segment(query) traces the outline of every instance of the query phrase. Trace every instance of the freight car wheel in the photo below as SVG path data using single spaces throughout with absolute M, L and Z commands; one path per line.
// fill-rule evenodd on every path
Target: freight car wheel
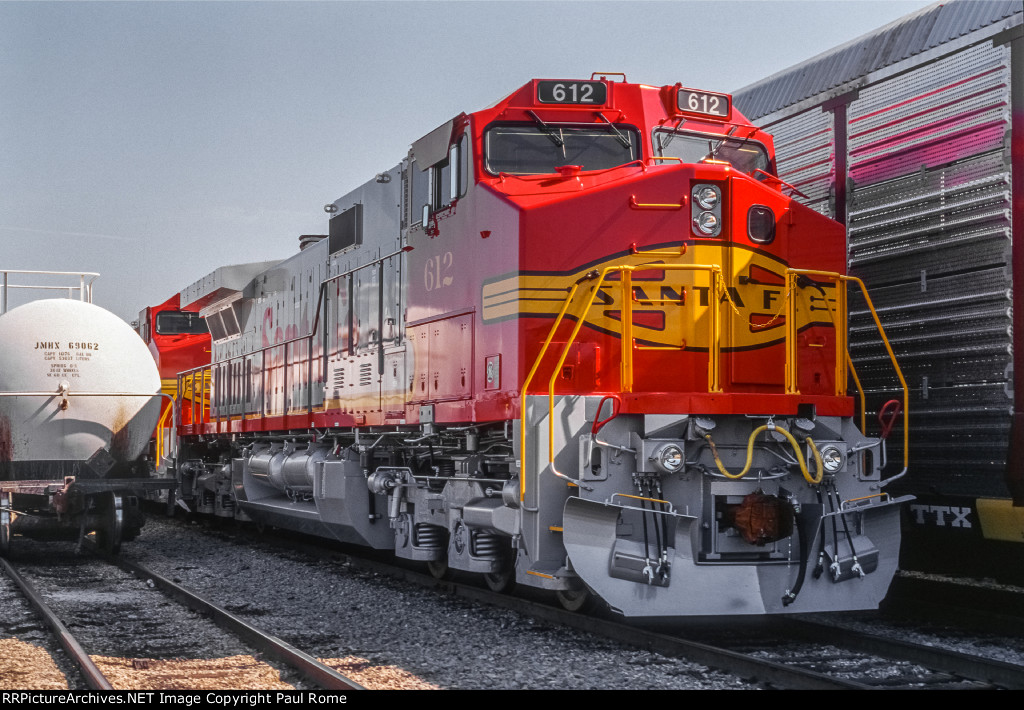
M 119 553 L 123 538 L 124 518 L 123 501 L 120 495 L 114 492 L 110 492 L 98 495 L 98 506 L 100 514 L 100 526 L 96 531 L 96 543 L 101 549 L 109 554 L 115 555 Z

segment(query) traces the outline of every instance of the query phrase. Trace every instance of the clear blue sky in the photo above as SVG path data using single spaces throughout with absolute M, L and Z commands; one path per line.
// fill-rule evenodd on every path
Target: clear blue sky
M 327 232 L 323 205 L 400 161 L 413 141 L 459 112 L 483 108 L 533 77 L 587 78 L 594 71 L 624 71 L 629 80 L 658 85 L 675 83 L 721 91 L 734 90 L 931 4 L 918 1 L 762 1 L 744 2 L 0 2 L 0 268 L 99 271 L 95 301 L 130 321 L 143 306 L 158 303 L 220 265 L 285 257 L 296 251 L 298 234 Z

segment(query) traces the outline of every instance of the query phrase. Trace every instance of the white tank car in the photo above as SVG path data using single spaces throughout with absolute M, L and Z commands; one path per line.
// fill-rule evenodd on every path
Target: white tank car
M 159 415 L 159 399 L 132 395 L 160 392 L 160 376 L 149 350 L 129 325 L 110 312 L 87 302 L 62 299 L 33 301 L 0 316 L 0 393 L 0 455 L 0 461 L 8 462 L 6 479 L 58 479 L 67 474 L 101 478 L 138 459 L 148 444 Z M 11 396 L 7 393 L 47 393 Z M 96 456 L 92 467 L 83 464 Z
M 82 300 L 36 300 L 0 315 L 0 554 L 7 551 L 13 533 L 40 538 L 67 537 L 93 533 L 104 547 L 115 552 L 122 539 L 132 539 L 143 525 L 137 497 L 153 486 L 144 457 L 160 413 L 160 377 L 154 361 L 143 341 L 127 323 L 108 311 Z

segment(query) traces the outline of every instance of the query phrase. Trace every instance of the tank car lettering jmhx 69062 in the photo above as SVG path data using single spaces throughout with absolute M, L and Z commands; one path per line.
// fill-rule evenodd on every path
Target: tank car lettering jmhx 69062
M 13 534 L 42 538 L 93 538 L 108 551 L 117 551 L 122 541 L 134 538 L 143 524 L 138 501 L 146 492 L 173 486 L 173 482 L 152 479 L 146 453 L 159 413 L 159 381 L 153 359 L 128 325 L 111 313 L 91 303 L 91 273 L 1 271 L 3 296 L 0 300 L 0 554 L 8 552 Z M 79 276 L 78 298 L 33 300 L 7 311 L 9 288 L 54 290 L 46 279 Z M 30 282 L 10 284 L 11 276 Z
M 626 616 L 652 617 L 857 609 L 877 606 L 897 567 L 900 501 L 885 493 L 885 439 L 863 434 L 868 400 L 847 382 L 856 376 L 846 349 L 847 291 L 868 299 L 862 283 L 847 276 L 843 226 L 797 203 L 776 173 L 772 138 L 745 120 L 725 93 L 628 83 L 621 75 L 595 75 L 586 80 L 532 80 L 488 109 L 458 115 L 414 143 L 404 160 L 328 206 L 328 234 L 302 236 L 300 251 L 282 262 L 225 266 L 178 293 L 173 307 L 205 319 L 212 343 L 212 358 L 201 351 L 176 379 L 178 449 L 168 460 L 182 503 L 195 510 L 338 538 L 426 562 L 437 576 L 453 569 L 479 573 L 496 589 L 514 583 L 551 590 L 571 609 L 596 596 Z M 892 361 L 893 414 L 904 403 L 898 367 Z M 891 462 L 892 475 L 907 470 L 905 462 Z

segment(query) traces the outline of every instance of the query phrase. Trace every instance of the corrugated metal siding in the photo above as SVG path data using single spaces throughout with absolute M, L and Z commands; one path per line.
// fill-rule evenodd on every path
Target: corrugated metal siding
M 1004 144 L 1009 128 L 1009 49 L 982 44 L 867 88 L 849 106 L 849 175 L 851 179 L 848 224 L 851 270 L 868 284 L 911 389 L 911 441 L 915 488 L 925 485 L 948 494 L 996 494 L 1006 491 L 1002 481 L 1012 408 L 1009 155 Z M 881 348 L 874 341 L 866 312 L 851 318 L 851 349 L 855 362 L 866 361 L 862 377 L 869 388 L 882 391 L 888 378 Z
M 800 115 L 773 130 L 773 135 L 779 173 L 786 175 L 785 179 L 808 197 L 801 202 L 826 215 L 833 217 L 833 206 L 830 200 L 835 168 L 834 153 L 833 126 L 831 114 L 817 111 L 811 111 Z
M 916 13 L 877 32 L 736 93 L 736 106 L 779 136 L 779 175 L 809 195 L 808 204 L 826 214 L 832 179 L 823 172 L 810 180 L 813 153 L 801 153 L 801 145 L 817 144 L 825 125 L 830 135 L 836 114 L 821 107 L 855 86 L 858 92 L 846 107 L 847 217 L 851 272 L 865 280 L 911 387 L 911 475 L 893 486 L 950 494 L 1006 496 L 1004 473 L 1013 405 L 1011 229 L 1010 92 L 1009 50 L 969 34 L 1024 11 L 1022 2 L 966 2 L 960 0 Z M 851 351 L 873 408 L 894 394 L 892 373 L 864 305 L 851 307 Z M 941 52 L 920 53 L 960 37 L 947 57 Z M 891 441 L 890 460 L 901 458 L 900 442 Z
M 994 51 L 990 45 L 979 45 L 891 80 L 864 89 L 849 108 L 849 177 L 857 184 L 874 183 L 981 152 L 1001 148 L 1009 119 L 1009 92 L 1008 49 Z
M 755 120 L 919 54 L 1024 11 L 1020 0 L 957 0 L 935 5 L 896 21 L 878 30 L 763 80 L 734 92 L 734 103 L 748 119 Z

